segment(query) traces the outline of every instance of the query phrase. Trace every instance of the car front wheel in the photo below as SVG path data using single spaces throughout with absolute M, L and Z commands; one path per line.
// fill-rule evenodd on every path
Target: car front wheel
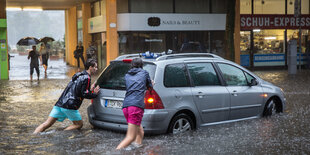
M 173 118 L 169 126 L 169 130 L 167 131 L 170 133 L 176 134 L 180 133 L 194 129 L 194 127 L 192 119 L 187 115 L 183 113 L 179 114 Z
M 271 101 L 270 99 L 266 105 L 265 109 L 264 110 L 263 116 L 266 117 L 271 116 L 276 114 L 277 110 L 276 109 L 276 105 L 274 99 L 271 99 Z

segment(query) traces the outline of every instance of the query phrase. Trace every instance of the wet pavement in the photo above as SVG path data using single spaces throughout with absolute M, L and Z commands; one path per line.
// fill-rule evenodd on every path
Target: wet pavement
M 269 118 L 262 118 L 226 124 L 204 127 L 197 130 L 182 134 L 174 135 L 169 134 L 152 136 L 146 136 L 143 142 L 143 147 L 139 148 L 130 147 L 125 150 L 118 151 L 114 150 L 115 148 L 124 137 L 126 133 L 120 133 L 92 128 L 88 121 L 86 109 L 90 102 L 89 100 L 85 100 L 80 109 L 84 123 L 82 130 L 78 131 L 61 131 L 72 122 L 67 120 L 62 123 L 58 122 L 44 133 L 37 135 L 31 134 L 39 124 L 45 121 L 50 111 L 76 69 L 66 66 L 62 60 L 49 61 L 51 68 L 48 69 L 48 73 L 46 77 L 42 76 L 39 82 L 36 80 L 29 82 L 29 68 L 25 67 L 22 75 L 20 69 L 14 71 L 14 65 L 11 60 L 11 69 L 10 73 L 13 77 L 8 80 L 0 80 L 0 154 L 140 154 L 145 154 L 149 155 L 158 154 L 247 154 L 310 154 L 310 106 L 309 102 L 310 92 L 310 70 L 303 70 L 294 76 L 288 76 L 286 70 L 268 71 L 254 71 L 257 75 L 266 80 L 279 86 L 284 89 L 287 100 L 287 106 L 285 112 Z

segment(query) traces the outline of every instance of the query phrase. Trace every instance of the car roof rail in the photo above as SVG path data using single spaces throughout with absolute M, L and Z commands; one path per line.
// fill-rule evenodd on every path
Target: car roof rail
M 119 60 L 128 59 L 135 58 L 139 57 L 143 59 L 154 59 L 154 60 L 159 57 L 166 54 L 164 53 L 166 52 L 158 53 L 152 53 L 148 51 L 144 53 L 129 54 L 123 55 L 116 58 L 115 60 Z
M 194 58 L 200 57 L 215 58 L 219 59 L 223 59 L 223 58 L 217 55 L 210 53 L 179 53 L 181 54 L 176 54 L 164 55 L 156 59 L 157 61 L 162 60 L 174 59 L 183 58 L 191 58 L 196 57 Z
M 129 58 L 141 57 L 141 55 L 139 54 L 125 54 L 127 55 L 122 55 L 117 57 L 115 60 L 121 60 Z

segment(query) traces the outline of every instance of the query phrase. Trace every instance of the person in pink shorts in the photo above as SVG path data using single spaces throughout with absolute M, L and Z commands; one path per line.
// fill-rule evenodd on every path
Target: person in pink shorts
M 122 142 L 118 145 L 116 149 L 120 149 L 124 148 L 128 146 L 132 143 L 137 146 L 142 146 L 142 142 L 144 134 L 143 128 L 141 124 L 144 112 L 144 94 L 147 89 L 152 89 L 153 85 L 148 72 L 145 70 L 143 70 L 143 63 L 142 59 L 138 58 L 134 58 L 131 63 L 131 68 L 125 76 L 126 86 L 126 94 L 123 103 L 123 112 L 125 117 L 127 121 L 128 127 L 127 131 L 126 136 Z

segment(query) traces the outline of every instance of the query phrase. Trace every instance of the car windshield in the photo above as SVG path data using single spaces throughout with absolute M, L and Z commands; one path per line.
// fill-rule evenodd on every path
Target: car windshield
M 124 90 L 126 89 L 125 84 L 125 75 L 128 71 L 130 68 L 130 63 L 125 63 L 121 61 L 114 61 L 116 62 L 111 62 L 111 63 L 104 71 L 99 78 L 98 77 L 97 84 L 101 87 L 99 88 L 111 89 Z M 144 62 L 143 69 L 145 69 L 149 74 L 151 79 L 153 80 L 154 78 L 155 71 L 156 67 L 155 64 L 151 63 L 148 63 Z

